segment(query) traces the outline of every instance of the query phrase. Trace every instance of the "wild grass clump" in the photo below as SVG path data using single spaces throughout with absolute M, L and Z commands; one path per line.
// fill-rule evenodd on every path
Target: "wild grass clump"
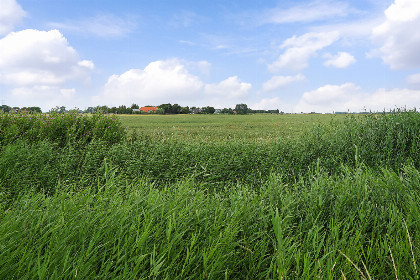
M 72 111 L 68 113 L 58 113 L 53 111 L 47 114 L 29 112 L 7 113 L 0 111 L 0 147 L 13 143 L 18 140 L 25 140 L 33 143 L 45 140 L 58 144 L 59 148 L 67 145 L 78 144 L 82 145 L 88 143 L 93 140 L 102 140 L 112 145 L 121 141 L 126 138 L 126 132 L 117 116 L 113 115 L 104 115 L 99 112 L 91 115 L 81 114 L 76 111 Z
M 309 162 L 313 162 L 320 158 L 326 168 L 333 171 L 338 166 L 342 163 L 355 166 L 363 162 L 368 166 L 379 168 L 385 166 L 398 170 L 403 164 L 411 163 L 418 168 L 420 167 L 420 113 L 413 111 L 403 111 L 399 110 L 391 113 L 375 114 L 360 116 L 351 115 L 342 122 L 333 122 L 329 125 L 317 125 L 312 130 L 308 131 L 304 137 L 298 139 L 299 147 L 303 165 L 307 166 Z

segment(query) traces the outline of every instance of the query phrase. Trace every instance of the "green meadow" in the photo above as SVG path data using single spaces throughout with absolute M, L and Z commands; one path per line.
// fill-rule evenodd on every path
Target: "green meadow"
M 349 115 L 143 115 L 125 116 L 67 114 L 0 114 L 0 279 L 418 279 L 420 259 L 420 114 L 415 111 L 396 111 L 389 114 Z
M 206 114 L 184 115 L 120 115 L 122 125 L 141 135 L 146 135 L 157 138 L 169 137 L 191 141 L 224 141 L 234 139 L 242 139 L 252 141 L 271 141 L 283 138 L 289 138 L 297 136 L 303 132 L 318 124 L 327 124 L 335 120 L 340 120 L 344 119 L 344 115 L 333 115 L 311 114 L 300 115 L 294 114 L 286 114 L 282 115 L 274 114 L 232 115 L 218 114 L 210 115 Z

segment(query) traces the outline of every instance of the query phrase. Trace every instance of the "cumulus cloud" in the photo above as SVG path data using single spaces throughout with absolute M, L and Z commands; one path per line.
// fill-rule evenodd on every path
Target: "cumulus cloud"
M 281 98 L 277 97 L 272 97 L 274 98 L 264 98 L 258 102 L 251 105 L 250 107 L 255 110 L 273 110 L 278 109 L 281 111 L 286 112 L 290 112 L 292 108 L 293 107 L 289 104 L 283 101 Z
M 374 28 L 372 34 L 373 42 L 381 46 L 372 53 L 379 55 L 385 63 L 389 65 L 393 69 L 403 69 L 419 67 L 420 65 L 420 54 L 419 50 L 420 42 L 420 34 L 418 31 L 418 26 L 420 26 L 420 1 L 416 0 L 395 0 L 395 2 L 385 10 L 386 21 Z
M 185 67 L 176 59 L 162 61 L 156 61 L 151 63 L 143 69 L 132 69 L 120 75 L 112 75 L 106 83 L 103 95 L 95 101 L 103 104 L 103 100 L 109 104 L 127 104 L 134 102 L 143 104 L 150 103 L 160 103 L 173 102 L 177 103 L 182 100 L 188 100 L 201 92 L 203 87 L 203 83 L 200 78 L 189 73 Z
M 413 74 L 408 76 L 406 79 L 406 83 L 407 83 L 409 88 L 416 89 L 420 89 L 420 73 L 416 73 L 418 74 Z
M 232 76 L 216 84 L 209 84 L 205 85 L 205 90 L 204 88 L 205 93 L 213 97 L 221 97 L 229 99 L 240 98 L 245 97 L 248 93 L 252 86 L 250 83 L 241 82 L 237 76 Z
M 21 21 L 26 14 L 26 13 L 22 8 L 16 1 L 17 0 L 1 0 L 0 19 L 0 35 L 4 35 L 12 31 L 15 25 L 21 22 Z
M 307 3 L 299 4 L 289 8 L 277 8 L 271 9 L 262 14 L 261 23 L 267 23 L 282 24 L 286 23 L 307 22 L 311 22 L 323 20 L 331 18 L 345 17 L 352 11 L 347 3 L 342 2 L 322 1 L 314 1 Z
M 352 83 L 346 83 L 341 85 L 326 85 L 313 91 L 305 92 L 299 102 L 295 107 L 295 111 L 300 112 L 325 112 L 342 111 L 359 112 L 365 110 L 380 111 L 405 107 L 409 108 L 420 107 L 420 91 L 405 89 L 379 89 L 372 93 L 364 93 L 360 88 L 360 87 Z
M 356 59 L 350 54 L 346 52 L 339 52 L 335 55 L 331 55 L 330 53 L 325 54 L 323 57 L 327 59 L 324 63 L 325 66 L 330 66 L 338 68 L 345 68 L 356 62 Z
M 280 47 L 281 49 L 285 49 L 284 53 L 280 55 L 278 59 L 273 63 L 269 66 L 269 70 L 274 72 L 284 68 L 295 70 L 302 70 L 308 66 L 308 60 L 312 57 L 316 55 L 318 51 L 330 45 L 334 42 L 339 39 L 339 32 L 312 32 L 299 36 L 294 36 L 290 38 L 286 39 Z
M 221 101 L 240 99 L 245 97 L 252 85 L 241 81 L 237 76 L 230 77 L 218 83 L 210 84 L 205 84 L 200 77 L 190 73 L 186 65 L 203 65 L 207 67 L 207 63 L 203 62 L 193 63 L 184 63 L 177 59 L 153 61 L 143 69 L 131 69 L 120 75 L 112 75 L 108 80 L 103 91 L 100 95 L 93 98 L 93 102 L 99 104 L 117 105 L 134 103 L 158 105 L 164 103 L 175 103 L 189 105 L 213 105 L 224 104 Z
M 137 27 L 137 23 L 134 17 L 130 17 L 124 18 L 120 17 L 110 14 L 103 14 L 92 17 L 73 21 L 62 22 L 58 23 L 54 22 L 49 24 L 50 27 L 79 33 L 87 35 L 93 35 L 98 37 L 107 38 L 120 37 L 125 35 L 133 31 Z
M 307 78 L 302 74 L 298 74 L 294 76 L 274 76 L 269 80 L 264 83 L 263 84 L 263 91 L 274 91 L 284 87 L 292 83 L 305 80 Z
M 16 86 L 55 85 L 59 85 L 71 80 L 86 80 L 94 67 L 93 62 L 85 60 L 80 60 L 79 56 L 75 50 L 69 45 L 66 39 L 58 30 L 45 31 L 41 31 L 29 29 L 17 32 L 12 32 L 0 40 L 0 83 Z
M 41 106 L 42 111 L 46 112 L 53 108 L 57 106 L 65 106 L 69 109 L 73 109 L 79 104 L 87 104 L 82 99 L 82 97 L 78 96 L 75 88 L 61 88 L 57 86 L 43 85 L 35 85 L 37 86 L 25 87 L 18 87 L 11 90 L 10 103 L 15 104 L 20 107 Z

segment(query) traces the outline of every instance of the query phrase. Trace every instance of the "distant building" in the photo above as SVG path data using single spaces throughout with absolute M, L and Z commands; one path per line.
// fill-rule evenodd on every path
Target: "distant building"
M 153 112 L 157 110 L 159 108 L 157 107 L 142 107 L 138 110 L 143 112 L 146 113 Z
M 202 110 L 201 108 L 193 107 L 191 109 L 190 107 L 190 112 L 193 114 L 199 114 L 203 111 Z

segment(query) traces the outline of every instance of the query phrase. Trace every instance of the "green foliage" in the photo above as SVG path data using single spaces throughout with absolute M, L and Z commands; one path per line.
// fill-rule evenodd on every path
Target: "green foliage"
M 8 145 L 19 139 L 28 141 L 33 143 L 45 140 L 56 143 L 61 147 L 71 144 L 83 144 L 88 143 L 93 140 L 102 140 L 110 144 L 118 143 L 124 139 L 126 134 L 119 119 L 115 115 L 110 116 L 99 113 L 91 115 L 86 115 L 80 114 L 75 111 L 67 113 L 60 113 L 53 111 L 47 114 L 23 112 L 13 113 L 4 113 L 0 112 L 0 147 Z
M 247 104 L 237 104 L 235 107 L 235 112 L 236 110 L 237 114 L 247 114 L 248 112 L 248 108 Z
M 210 106 L 207 106 L 202 108 L 202 113 L 205 114 L 214 114 L 215 110 L 215 108 Z

